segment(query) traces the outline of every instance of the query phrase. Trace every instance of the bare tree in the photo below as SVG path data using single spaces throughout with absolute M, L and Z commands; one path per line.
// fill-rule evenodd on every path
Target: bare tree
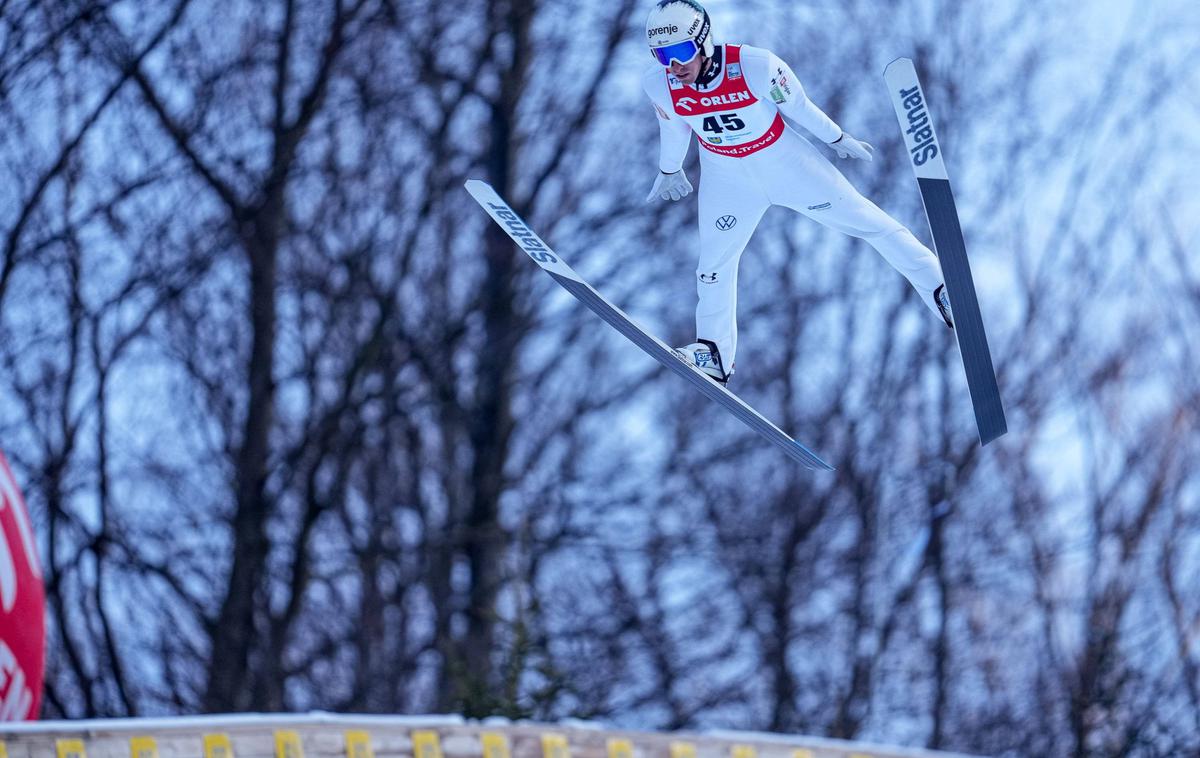
M 1195 426 L 1197 283 L 1184 197 L 1191 177 L 1163 148 L 1163 127 L 1197 115 L 1178 99 L 1198 53 L 1176 6 L 1122 31 L 1108 63 L 1064 91 L 1073 53 L 1055 40 L 1089 32 L 1079 12 L 1057 2 L 978 9 L 947 2 L 715 6 L 730 40 L 769 46 L 792 63 L 813 100 L 879 147 L 872 166 L 844 166 L 857 187 L 924 237 L 921 212 L 877 71 L 898 54 L 916 57 L 945 143 L 1013 433 L 980 450 L 951 334 L 932 321 L 903 281 L 863 245 L 781 212 L 769 213 L 742 265 L 742 364 L 733 389 L 831 459 L 838 471 L 817 477 L 784 465 L 735 422 L 707 408 L 537 272 L 461 191 L 465 177 L 485 177 L 594 285 L 666 340 L 691 335 L 693 207 L 639 202 L 654 170 L 654 121 L 632 78 L 646 61 L 633 0 L 598 7 L 519 1 L 422 6 L 387 0 L 286 0 L 207 7 L 182 0 L 132 13 L 124 2 L 1 3 L 0 160 L 16 182 L 0 202 L 1 431 L 47 547 L 52 639 L 46 714 L 65 716 L 232 709 L 460 710 L 470 715 L 602 717 L 641 727 L 731 726 L 899 741 L 992 754 L 1173 755 L 1196 750 L 1197 653 Z M 58 124 L 52 139 L 34 138 L 41 123 Z

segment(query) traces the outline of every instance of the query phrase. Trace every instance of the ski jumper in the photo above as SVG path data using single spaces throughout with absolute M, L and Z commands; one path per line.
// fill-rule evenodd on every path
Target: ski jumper
M 706 86 L 685 85 L 659 65 L 643 75 L 643 87 L 656 109 L 660 133 L 660 171 L 671 174 L 681 169 L 694 131 L 700 146 L 699 220 L 700 252 L 697 273 L 696 337 L 716 343 L 727 371 L 732 374 L 737 346 L 736 311 L 737 270 L 740 257 L 766 209 L 773 205 L 784 205 L 836 230 L 865 240 L 908 280 L 934 314 L 938 313 L 932 293 L 943 281 L 938 259 L 912 233 L 858 192 L 832 163 L 784 120 L 785 116 L 828 144 L 840 138 L 843 130 L 809 100 L 791 69 L 770 51 L 759 48 L 726 44 L 718 47 L 719 73 Z

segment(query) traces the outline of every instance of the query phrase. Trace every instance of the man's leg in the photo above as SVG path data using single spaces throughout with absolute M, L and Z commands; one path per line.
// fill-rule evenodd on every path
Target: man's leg
M 801 211 L 825 225 L 866 241 L 894 268 L 906 278 L 918 293 L 922 302 L 935 314 L 941 316 L 934 298 L 934 292 L 944 281 L 937 257 L 915 237 L 909 230 L 851 187 L 853 194 L 844 196 L 837 201 L 825 212 L 808 210 L 807 206 Z
M 736 355 L 737 339 L 736 317 L 738 264 L 742 253 L 761 218 L 770 204 L 766 196 L 758 186 L 745 180 L 735 165 L 723 171 L 705 166 L 699 190 L 699 208 L 700 256 L 696 273 L 698 300 L 696 315 L 697 338 L 713 342 L 717 346 L 725 373 L 732 373 Z
M 788 145 L 791 149 L 791 160 L 781 162 L 765 169 L 772 174 L 770 181 L 772 201 L 798 211 L 826 226 L 865 240 L 894 268 L 904 276 L 918 293 L 922 302 L 941 319 L 933 293 L 944 282 L 937 257 L 900 223 L 858 192 L 840 172 L 806 140 L 796 140 Z

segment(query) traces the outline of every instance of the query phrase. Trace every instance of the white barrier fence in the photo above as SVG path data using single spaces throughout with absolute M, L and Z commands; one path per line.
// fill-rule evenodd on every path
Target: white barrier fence
M 470 722 L 454 716 L 400 717 L 315 713 L 311 714 L 251 714 L 197 717 L 0 723 L 0 758 L 967 758 L 959 754 L 806 737 L 744 732 L 659 733 L 612 730 L 586 721 L 551 724 L 499 721 Z

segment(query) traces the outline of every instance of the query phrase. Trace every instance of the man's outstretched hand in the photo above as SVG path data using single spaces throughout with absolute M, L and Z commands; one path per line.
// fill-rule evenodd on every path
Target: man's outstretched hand
M 831 148 L 835 150 L 839 158 L 847 158 L 871 161 L 874 148 L 868 143 L 856 139 L 847 133 L 843 132 L 841 138 L 829 144 Z
M 668 174 L 660 172 L 646 201 L 650 203 L 657 195 L 664 200 L 677 201 L 690 194 L 693 188 L 682 169 L 676 172 Z

